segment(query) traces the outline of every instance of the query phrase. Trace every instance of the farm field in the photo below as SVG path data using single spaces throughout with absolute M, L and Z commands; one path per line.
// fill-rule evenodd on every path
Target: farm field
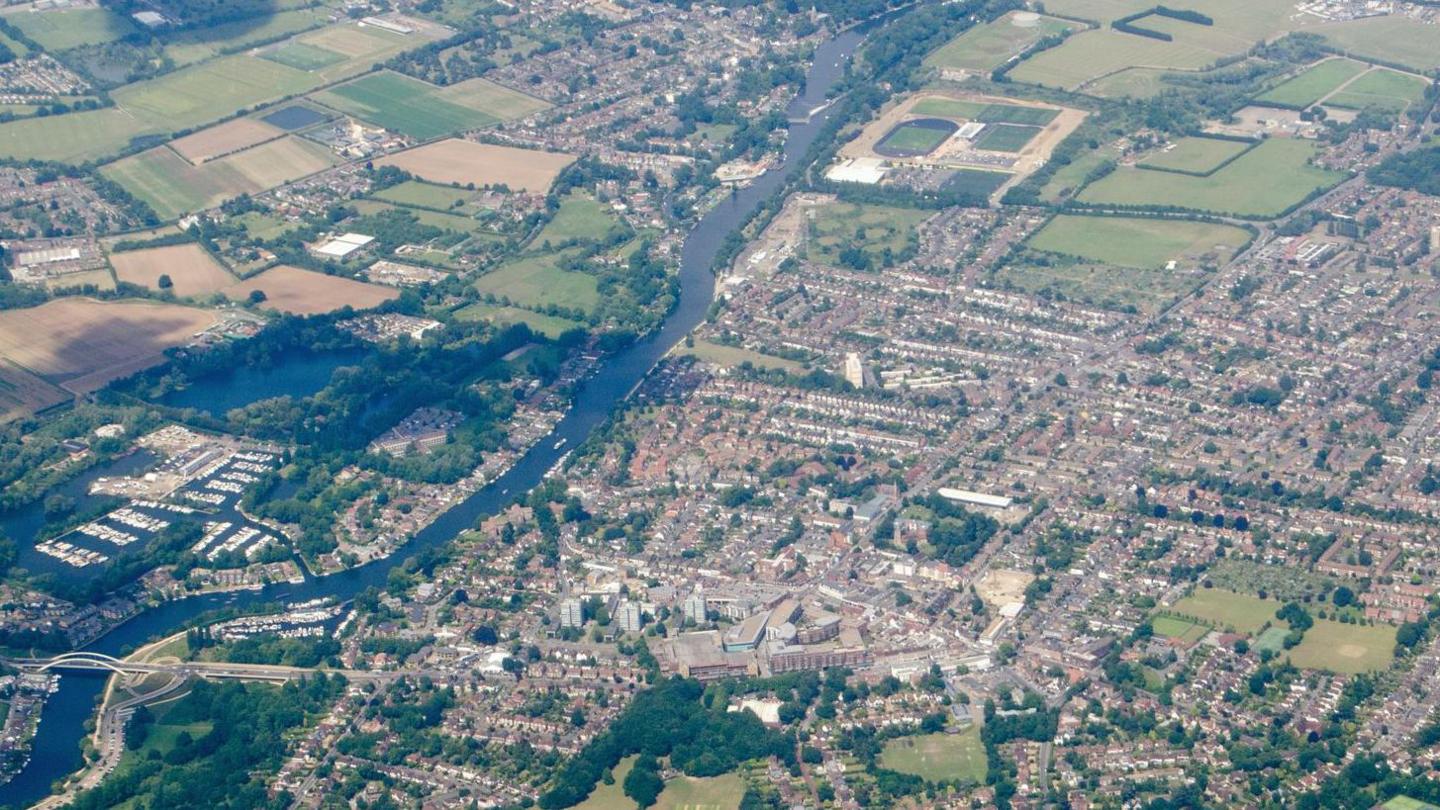
M 1250 635 L 1254 634 L 1267 622 L 1283 626 L 1283 621 L 1275 618 L 1276 611 L 1283 607 L 1281 603 L 1217 588 L 1197 588 L 1193 593 L 1172 606 L 1171 611 L 1182 616 L 1194 617 L 1213 624 L 1217 629 L 1224 630 L 1231 628 L 1238 632 Z
M 1365 64 L 1342 58 L 1331 58 L 1319 62 L 1277 86 L 1255 97 L 1254 102 L 1294 109 L 1300 109 L 1310 106 L 1366 70 Z
M 1164 169 L 1195 174 L 1209 174 L 1226 161 L 1236 157 L 1247 149 L 1251 148 L 1253 144 L 1215 138 L 1197 137 L 1187 137 L 1179 140 L 1170 148 L 1150 154 L 1136 165 L 1146 168 Z
M 1013 13 L 992 22 L 969 29 L 927 56 L 924 64 L 943 68 L 960 69 L 978 72 L 988 72 L 1001 65 L 1009 58 L 1043 38 L 1061 33 L 1075 27 L 1073 23 L 1049 17 L 1041 17 L 1034 26 L 1024 27 L 1015 24 Z
M 975 143 L 975 148 L 988 151 L 1019 152 L 1041 131 L 1037 127 L 1008 124 L 989 124 Z
M 535 245 L 543 246 L 547 244 L 557 246 L 573 240 L 584 241 L 598 241 L 604 239 L 613 227 L 624 227 L 606 205 L 587 195 L 575 193 L 564 198 L 554 218 L 544 226 L 534 240 Z
M 162 218 L 169 219 L 211 207 L 243 193 L 256 193 L 303 177 L 333 165 L 334 159 L 327 148 L 293 136 L 288 136 L 194 167 L 167 147 L 159 147 L 103 167 L 100 172 L 151 205 Z
M 1402 16 L 1379 16 L 1369 18 L 1322 24 L 1305 29 L 1322 35 L 1333 44 L 1358 58 L 1370 57 L 1405 66 L 1418 71 L 1428 71 L 1440 67 L 1440 25 L 1420 25 Z
M 589 312 L 600 302 L 596 278 L 585 273 L 563 269 L 558 263 L 563 257 L 571 254 L 561 252 L 530 255 L 505 262 L 475 280 L 474 285 L 480 292 L 493 295 L 523 308 L 543 309 L 552 305 L 568 309 Z
M 1168 219 L 1058 215 L 1028 240 L 1027 245 L 1031 248 L 1124 267 L 1159 268 L 1171 260 L 1194 265 L 1201 257 L 1210 256 L 1217 265 L 1226 261 L 1252 237 L 1242 228 L 1222 224 Z
M 534 312 L 514 307 L 476 303 L 465 306 L 454 313 L 455 317 L 465 321 L 485 320 L 501 325 L 524 323 L 534 331 L 553 339 L 571 329 L 585 326 L 576 321 Z
M 267 297 L 260 307 L 298 315 L 309 315 L 329 312 L 348 306 L 360 310 L 372 308 L 397 297 L 399 292 L 391 288 L 325 274 L 285 265 L 280 265 L 222 290 L 229 297 L 236 300 L 244 300 L 255 290 L 261 290 Z
M 1171 42 L 1121 33 L 1107 28 L 1080 32 L 1068 38 L 1063 45 L 1037 54 L 1024 61 L 1008 74 L 1015 80 L 1072 90 L 1078 89 L 1091 81 L 1128 68 L 1138 67 L 1200 70 L 1226 54 L 1189 41 L 1187 37 L 1179 36 Z
M 168 132 L 190 127 L 227 116 L 240 109 L 284 96 L 303 92 L 315 86 L 318 80 L 301 71 L 248 55 L 238 54 L 220 58 L 167 74 L 156 79 L 125 86 L 112 92 L 117 105 L 127 113 L 138 118 L 154 131 Z
M 798 362 L 741 347 L 729 346 L 705 340 L 696 340 L 693 346 L 678 345 L 674 351 L 681 356 L 692 356 L 703 361 L 726 367 L 737 367 L 746 362 L 758 368 L 768 369 L 799 370 L 803 367 Z
M 283 135 L 284 131 L 261 120 L 245 118 L 238 118 L 200 131 L 171 142 L 170 147 L 181 156 L 193 164 L 199 164 L 214 158 L 226 155 Z
M 574 160 L 572 155 L 483 144 L 457 139 L 449 139 L 396 154 L 376 161 L 377 165 L 397 167 L 433 183 L 484 186 L 504 185 L 511 189 L 533 193 L 545 193 L 560 172 Z
M 48 383 L 5 358 L 0 358 L 0 424 L 30 415 L 69 401 L 73 398 L 72 394 Z
M 470 129 L 485 127 L 503 120 L 500 116 L 475 107 L 463 105 L 446 99 L 437 87 L 397 73 L 380 72 L 319 93 L 315 99 L 339 111 L 356 116 L 387 129 L 425 140 Z
M 1316 146 L 1311 142 L 1289 139 L 1268 139 L 1212 175 L 1199 177 L 1127 167 L 1121 168 L 1084 189 L 1078 199 L 1086 203 L 1143 206 L 1175 206 L 1257 219 L 1271 218 L 1298 204 L 1315 191 L 1330 187 L 1344 178 L 1342 174 L 1308 165 L 1307 161 L 1316 154 Z
M 194 244 L 180 244 L 112 254 L 109 259 L 119 281 L 143 286 L 153 290 L 160 290 L 159 280 L 162 275 L 168 275 L 173 284 L 172 290 L 175 295 L 183 297 L 198 296 L 218 291 L 236 282 L 234 277 L 202 248 Z
M 179 305 L 147 302 L 105 302 L 79 297 L 52 300 L 37 307 L 0 311 L 0 358 L 19 366 L 48 382 L 78 394 L 87 394 L 106 386 L 109 382 L 164 361 L 163 350 L 189 342 L 193 335 L 215 323 L 216 317 L 211 311 Z
M 1364 626 L 1317 619 L 1312 627 L 1305 632 L 1302 642 L 1289 652 L 1291 662 L 1297 667 L 1313 669 L 1324 669 L 1343 674 L 1354 674 L 1384 669 L 1391 663 L 1396 642 L 1396 628 L 1389 625 Z
M 986 754 L 979 733 L 979 727 L 973 725 L 957 734 L 938 733 L 888 740 L 880 757 L 880 764 L 888 769 L 921 777 L 927 781 L 957 780 L 982 783 L 987 773 Z
M 1425 81 L 1417 77 L 1382 68 L 1377 68 L 1363 74 L 1325 100 L 1325 105 L 1353 109 L 1373 108 L 1397 113 L 1422 100 L 1426 85 Z
M 1205 624 L 1183 619 L 1167 616 L 1155 616 L 1151 622 L 1155 635 L 1173 639 L 1183 644 L 1188 645 L 1194 644 L 1210 632 L 1211 628 Z
M 113 42 L 137 31 L 128 18 L 102 8 L 79 8 L 47 11 L 42 13 L 24 11 L 5 15 L 5 19 L 50 52 L 60 51 L 84 45 Z
M 839 202 L 834 202 L 814 209 L 808 246 L 813 258 L 832 263 L 838 261 L 841 252 L 848 246 L 853 245 L 874 260 L 880 260 L 887 250 L 896 255 L 910 246 L 918 225 L 928 218 L 929 212 L 896 207 Z

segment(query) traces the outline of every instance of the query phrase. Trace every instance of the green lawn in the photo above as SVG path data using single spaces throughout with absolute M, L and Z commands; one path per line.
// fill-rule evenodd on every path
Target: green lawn
M 973 145 L 978 149 L 990 151 L 1018 152 L 1026 146 L 1040 131 L 1038 127 L 1009 124 L 989 124 Z
M 1136 165 L 1146 168 L 1156 168 L 1198 174 L 1209 174 L 1226 161 L 1236 157 L 1254 144 L 1208 137 L 1187 137 L 1179 140 L 1172 146 L 1147 156 Z
M 1288 624 L 1282 622 L 1279 626 L 1273 626 L 1265 630 L 1252 640 L 1251 646 L 1258 650 L 1269 650 L 1275 653 L 1281 652 L 1284 648 L 1284 641 L 1289 633 Z
M 1298 109 L 1310 106 L 1338 88 L 1347 81 L 1365 71 L 1365 65 L 1351 60 L 1334 58 L 1323 60 L 1281 84 L 1255 97 L 1256 102 L 1289 108 Z
M 447 212 L 463 208 L 465 203 L 476 197 L 476 192 L 465 189 L 429 183 L 424 181 L 410 180 L 372 194 L 374 198 L 412 207 L 427 208 Z
M 881 766 L 891 770 L 914 775 L 931 782 L 955 780 L 978 784 L 983 782 L 987 773 L 986 757 L 978 726 L 973 725 L 957 734 L 938 733 L 892 739 L 886 743 L 880 757 Z
M 1363 626 L 1326 620 L 1316 620 L 1314 626 L 1305 632 L 1303 641 L 1290 651 L 1290 661 L 1299 668 L 1323 669 L 1343 674 L 1353 674 L 1383 670 L 1391 664 L 1396 643 L 1396 627 L 1388 625 Z
M 1076 215 L 1058 215 L 1028 240 L 1027 245 L 1035 249 L 1123 267 L 1160 268 L 1173 260 L 1190 266 L 1206 256 L 1217 265 L 1226 261 L 1252 237 L 1242 228 L 1222 224 L 1182 220 L 1117 217 L 1091 217 Z
M 704 361 L 727 367 L 737 367 L 746 361 L 756 367 L 768 369 L 800 370 L 802 366 L 798 362 L 739 347 L 728 346 L 703 340 L 696 340 L 693 347 L 679 346 L 675 350 L 677 354 L 693 356 Z
M 988 72 L 1001 65 L 1009 58 L 1039 40 L 1074 28 L 1075 24 L 1049 17 L 1042 17 L 1035 27 L 1019 27 L 1012 23 L 1012 16 L 1008 15 L 995 21 L 969 29 L 927 56 L 925 60 L 926 65 L 979 72 Z
M 373 74 L 323 92 L 316 97 L 322 103 L 390 130 L 412 136 L 420 140 L 428 140 L 470 129 L 480 128 L 497 123 L 500 119 L 487 113 L 446 100 L 440 94 L 440 88 L 400 74 L 387 71 Z
M 554 247 L 572 240 L 597 241 L 605 238 L 612 228 L 621 225 L 608 206 L 585 194 L 575 193 L 564 198 L 553 219 L 546 224 L 535 238 L 533 244 L 537 246 L 544 246 L 547 242 Z
M 300 70 L 311 71 L 342 62 L 347 58 L 343 55 L 311 44 L 296 41 L 288 43 L 273 51 L 264 54 L 263 58 Z
M 1197 588 L 1194 592 L 1171 607 L 1170 611 L 1178 615 L 1192 617 L 1211 623 L 1221 630 L 1232 628 L 1236 631 L 1247 635 L 1254 634 L 1267 622 L 1284 625 L 1282 621 L 1275 618 L 1275 613 L 1283 606 L 1278 602 L 1216 588 Z
M 543 253 L 523 257 L 506 262 L 476 279 L 473 285 L 483 293 L 489 293 L 524 308 L 542 309 L 551 305 L 589 312 L 600 302 L 596 278 L 588 274 L 562 269 L 558 263 L 564 253 Z
M 1385 810 L 1440 810 L 1436 805 L 1425 802 L 1406 796 L 1397 796 L 1380 806 Z
M 1326 105 L 1354 109 L 1377 109 L 1396 113 L 1401 112 L 1411 105 L 1421 101 L 1427 84 L 1425 80 L 1418 77 L 1382 68 L 1369 71 L 1356 79 L 1339 92 L 1326 99 Z
M 667 781 L 665 788 L 652 807 L 656 810 L 737 810 L 745 792 L 745 781 L 737 774 L 731 773 L 716 777 L 702 778 L 683 776 Z M 623 781 L 633 767 L 635 756 L 624 758 L 613 770 L 614 783 L 609 785 L 600 782 L 586 800 L 574 806 L 574 810 L 636 810 L 637 803 L 623 793 Z
M 1211 629 L 1208 625 L 1188 620 L 1167 616 L 1157 616 L 1152 619 L 1152 625 L 1155 635 L 1175 639 L 1187 645 L 1195 643 L 1205 636 Z
M 1298 139 L 1273 138 L 1267 140 L 1218 171 L 1205 178 L 1124 166 L 1085 188 L 1078 200 L 1088 203 L 1139 206 L 1173 206 L 1256 219 L 1274 218 L 1301 202 L 1313 192 L 1332 186 L 1344 179 L 1344 175 L 1309 165 L 1308 161 L 1316 155 L 1318 148 L 1314 143 Z
M 102 8 L 80 8 L 42 12 L 23 12 L 5 15 L 4 19 L 13 24 L 29 37 L 51 52 L 60 51 L 84 45 L 113 42 L 137 31 L 128 18 Z
M 524 323 L 534 331 L 551 338 L 557 338 L 569 329 L 586 326 L 579 322 L 563 318 L 547 315 L 513 307 L 476 303 L 465 306 L 454 313 L 455 317 L 464 321 L 486 320 L 501 325 Z

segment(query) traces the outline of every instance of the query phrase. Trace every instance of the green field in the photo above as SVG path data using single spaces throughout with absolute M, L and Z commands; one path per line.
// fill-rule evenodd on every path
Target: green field
M 1385 810 L 1440 810 L 1440 808 L 1435 805 L 1406 796 L 1397 796 L 1386 802 L 1381 807 Z
M 975 148 L 988 151 L 1019 152 L 1040 132 L 1038 127 L 1009 124 L 989 124 L 974 144 Z
M 959 169 L 943 184 L 942 191 L 949 192 L 959 192 L 979 196 L 988 196 L 994 192 L 1002 185 L 1011 178 L 1010 174 L 970 169 Z
M 912 121 L 900 125 L 887 134 L 876 146 L 896 150 L 902 153 L 909 153 L 922 155 L 928 154 L 955 133 L 953 129 L 948 131 L 917 125 Z
M 566 270 L 558 265 L 565 252 L 536 254 L 507 261 L 476 279 L 474 286 L 483 293 L 488 293 L 524 308 L 543 309 L 551 305 L 588 312 L 600 302 L 596 278 L 585 273 Z
M 1303 109 L 1317 102 L 1366 69 L 1365 65 L 1351 60 L 1335 58 L 1323 60 L 1275 87 L 1255 97 L 1255 102 L 1293 109 Z
M 472 321 L 485 320 L 502 325 L 524 323 L 534 331 L 553 339 L 573 328 L 585 326 L 583 324 L 572 320 L 538 313 L 513 307 L 491 305 L 482 303 L 474 303 L 466 306 L 454 312 L 455 317 L 464 321 Z
M 1186 645 L 1194 644 L 1212 630 L 1208 625 L 1183 619 L 1167 616 L 1157 616 L 1152 619 L 1152 625 L 1155 635 L 1174 639 Z
M 1323 669 L 1343 674 L 1353 674 L 1382 670 L 1390 665 L 1396 643 L 1396 628 L 1389 625 L 1362 626 L 1325 620 L 1316 620 L 1314 626 L 1305 632 L 1303 641 L 1290 651 L 1290 661 L 1299 668 Z
M 1341 22 L 1321 24 L 1307 30 L 1324 35 L 1333 44 L 1359 58 L 1371 57 L 1402 65 L 1418 71 L 1430 71 L 1440 66 L 1440 26 L 1419 23 L 1402 15 L 1387 15 Z
M 1106 28 L 1083 31 L 1070 37 L 1061 46 L 1041 52 L 1026 60 L 1008 74 L 1013 80 L 1073 90 L 1081 87 L 1090 81 L 1128 68 L 1139 67 L 1200 70 L 1226 54 L 1179 37 L 1173 42 L 1126 34 Z
M 568 196 L 562 200 L 560 208 L 534 239 L 533 244 L 539 246 L 551 245 L 556 246 L 575 240 L 582 241 L 598 241 L 604 239 L 611 229 L 621 225 L 609 208 L 588 195 L 575 193 Z
M 1226 161 L 1233 159 L 1254 144 L 1208 137 L 1187 137 L 1179 140 L 1171 147 L 1148 155 L 1136 165 L 1146 168 L 1164 169 L 1195 174 L 1209 174 Z
M 116 41 L 137 31 L 128 18 L 102 8 L 80 8 L 42 12 L 24 12 L 5 15 L 5 19 L 47 50 L 53 52 L 81 46 Z
M 992 22 L 971 28 L 927 56 L 924 64 L 938 67 L 983 72 L 991 71 L 1038 40 L 1073 29 L 1075 24 L 1044 16 L 1036 26 L 1027 28 L 1014 25 L 1010 15 Z
M 1131 68 L 1117 72 L 1096 80 L 1087 86 L 1086 93 L 1103 98 L 1125 98 L 1148 99 L 1167 89 L 1164 77 L 1175 72 L 1164 69 L 1139 68 Z
M 652 807 L 656 810 L 738 810 L 745 792 L 745 782 L 738 774 L 732 773 L 715 777 L 701 778 L 682 776 L 667 781 L 665 788 Z M 633 767 L 635 756 L 624 758 L 613 770 L 614 784 L 598 783 L 595 789 L 585 801 L 573 806 L 573 810 L 635 810 L 636 802 L 624 794 L 623 781 Z
M 359 117 L 384 128 L 423 140 L 428 140 L 466 130 L 489 126 L 503 119 L 480 110 L 449 101 L 440 95 L 440 88 L 397 73 L 382 71 L 318 94 L 317 100 L 340 111 Z
M 345 61 L 346 56 L 323 48 L 302 42 L 290 42 L 275 50 L 264 54 L 263 58 L 300 70 L 310 71 L 322 68 Z
M 1193 617 L 1212 624 L 1223 631 L 1232 628 L 1237 632 L 1252 635 L 1267 622 L 1283 626 L 1283 622 L 1275 617 L 1276 611 L 1283 607 L 1280 603 L 1216 588 L 1197 588 L 1194 592 L 1171 607 L 1171 612 L 1183 616 Z
M 504 238 L 489 229 L 483 222 L 463 214 L 443 212 L 429 209 L 400 206 L 377 200 L 359 200 L 354 203 L 355 208 L 363 215 L 371 215 L 398 208 L 409 212 L 422 224 L 459 233 L 470 234 L 484 239 L 499 240 Z
M 1117 217 L 1093 217 L 1059 214 L 1028 240 L 1027 247 L 1122 267 L 1159 268 L 1171 260 L 1192 266 L 1205 256 L 1216 265 L 1226 261 L 1252 237 L 1242 228 L 1221 224 L 1182 220 Z
M 1274 626 L 1266 629 L 1251 641 L 1251 646 L 1258 650 L 1269 650 L 1275 653 L 1281 652 L 1284 648 L 1284 641 L 1290 632 L 1287 624 L 1281 622 L 1280 626 Z
M 1296 139 L 1269 139 L 1206 178 L 1124 166 L 1085 188 L 1078 198 L 1085 203 L 1139 206 L 1172 206 L 1258 219 L 1275 217 L 1301 202 L 1315 191 L 1330 187 L 1344 179 L 1343 174 L 1308 165 L 1319 149 L 1314 143 Z
M 929 115 L 966 121 L 978 121 L 989 124 L 1012 124 L 1036 127 L 1048 124 L 1061 112 L 1056 108 L 1032 107 L 1011 104 L 979 102 L 937 97 L 928 97 L 918 101 L 909 111 L 917 115 Z
M 288 34 L 294 34 L 319 27 L 327 23 L 325 18 L 308 9 L 282 11 L 268 16 L 261 21 L 252 18 L 200 29 L 183 31 L 166 37 L 165 54 L 181 67 L 220 55 L 222 49 L 233 53 L 253 43 L 272 42 Z
M 800 370 L 803 366 L 798 362 L 744 348 L 724 345 L 702 340 L 696 340 L 693 347 L 677 346 L 676 353 L 682 356 L 688 355 L 713 364 L 730 367 L 737 367 L 748 361 L 754 367 L 769 369 Z
M 1341 90 L 1326 99 L 1325 105 L 1353 109 L 1376 109 L 1397 113 L 1422 100 L 1428 82 L 1418 77 L 1382 68 L 1372 70 L 1357 78 Z
M 892 254 L 899 254 L 912 245 L 918 225 L 928 218 L 929 212 L 906 208 L 841 202 L 836 202 L 813 209 L 808 247 L 812 257 L 831 263 L 838 261 L 841 252 L 852 245 L 874 260 L 882 259 L 887 249 Z
M 930 782 L 948 781 L 952 780 L 977 784 L 982 783 L 987 775 L 986 755 L 979 733 L 979 727 L 973 725 L 958 734 L 939 733 L 910 737 L 895 738 L 886 743 L 880 757 L 881 766 L 891 770 L 918 776 Z
M 407 206 L 432 209 L 440 211 L 451 211 L 464 208 L 464 204 L 476 197 L 476 192 L 465 189 L 429 183 L 424 181 L 410 180 L 382 190 L 370 195 L 374 198 Z
M 928 115 L 962 120 L 966 121 L 975 120 L 988 105 L 983 103 L 936 97 L 929 97 L 921 100 L 912 106 L 909 112 L 917 115 Z

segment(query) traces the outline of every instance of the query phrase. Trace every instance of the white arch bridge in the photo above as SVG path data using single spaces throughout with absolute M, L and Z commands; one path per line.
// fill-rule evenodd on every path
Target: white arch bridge
M 64 653 L 50 658 L 21 658 L 5 659 L 5 663 L 27 672 L 72 671 L 104 671 L 125 675 L 143 675 L 155 673 L 166 673 L 215 679 L 224 679 L 279 682 L 325 673 L 342 675 L 353 681 L 388 680 L 406 674 L 401 672 L 338 670 L 324 670 L 276 665 L 192 661 L 169 663 L 140 662 L 123 660 L 101 653 L 77 651 Z

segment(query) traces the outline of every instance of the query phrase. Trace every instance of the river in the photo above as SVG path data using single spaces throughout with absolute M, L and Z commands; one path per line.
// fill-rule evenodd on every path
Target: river
M 371 585 L 384 587 L 389 569 L 420 549 L 446 543 L 482 517 L 495 514 L 517 495 L 534 487 L 565 452 L 583 442 L 648 373 L 663 355 L 702 322 L 713 300 L 715 279 L 711 269 L 726 237 L 782 185 L 786 177 L 827 124 L 835 108 L 827 106 L 804 123 L 790 123 L 782 162 L 708 212 L 688 234 L 682 249 L 679 302 L 657 332 L 606 359 L 600 371 L 581 387 L 568 414 L 503 476 L 443 514 L 390 557 L 355 569 L 295 584 L 281 583 L 256 591 L 198 596 L 159 605 L 107 633 L 85 649 L 115 655 L 155 637 L 173 633 L 199 614 L 220 607 L 279 601 L 300 601 L 326 596 L 346 599 Z M 0 790 L 0 804 L 27 806 L 50 794 L 52 782 L 77 770 L 83 764 L 79 743 L 105 681 L 105 675 L 66 673 L 59 689 L 46 703 L 29 765 Z M 829 90 L 841 79 L 855 51 L 875 22 L 843 32 L 817 46 L 803 96 L 793 100 L 788 112 L 797 121 L 826 103 Z

